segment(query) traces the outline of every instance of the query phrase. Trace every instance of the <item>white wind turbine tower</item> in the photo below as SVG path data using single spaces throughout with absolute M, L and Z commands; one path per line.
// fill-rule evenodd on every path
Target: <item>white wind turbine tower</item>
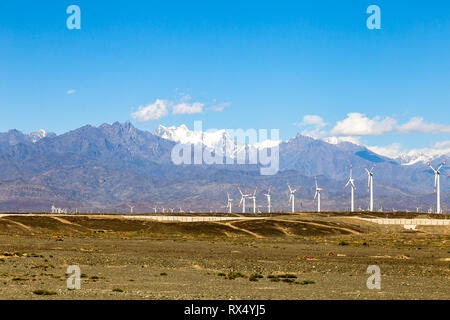
M 253 200 L 253 213 L 256 213 L 256 192 L 258 187 L 256 185 L 256 187 L 253 194 L 251 194 L 248 198 Z
M 313 201 L 314 199 L 314 202 L 317 197 L 318 203 L 317 212 L 321 212 L 321 210 L 320 206 L 321 202 L 320 199 L 321 201 L 320 193 L 323 189 L 318 187 L 317 178 L 318 177 L 315 177 L 315 181 L 316 189 L 314 197 Z
M 245 204 L 246 198 L 250 196 L 249 194 L 244 194 L 241 190 L 239 186 L 237 186 L 238 189 L 241 195 L 241 199 L 239 204 L 239 208 L 240 207 L 242 203 L 242 213 L 245 213 L 246 208 Z
M 270 193 L 272 185 L 270 185 L 268 190 L 267 194 L 264 194 L 265 197 L 266 195 L 268 206 L 267 205 L 268 210 L 268 213 L 271 213 L 271 195 Z
M 287 203 L 292 205 L 292 213 L 296 212 L 295 211 L 295 192 L 299 190 L 301 188 L 292 189 L 288 182 L 287 184 L 290 192 L 289 202 Z
M 365 169 L 368 175 L 368 190 L 370 193 L 370 200 L 369 211 L 373 212 L 373 171 L 375 167 L 375 163 L 371 168 L 370 172 L 366 167 Z
M 233 199 L 230 198 L 230 195 L 227 191 L 227 199 L 228 197 L 227 204 L 227 208 L 229 213 L 232 213 L 232 203 Z
M 157 207 L 153 207 L 154 211 L 155 214 L 157 211 Z
M 128 204 L 128 205 L 130 208 L 130 213 L 133 213 L 133 210 L 135 206 Z
M 356 190 L 356 187 L 354 183 L 354 179 L 352 177 L 352 164 L 350 167 L 350 177 L 348 181 L 344 187 L 345 188 L 350 185 L 351 191 L 351 212 L 354 212 L 354 190 Z
M 437 196 L 437 200 L 436 213 L 441 213 L 440 200 L 440 169 L 446 164 L 447 160 L 443 162 L 442 162 L 436 171 L 433 167 L 432 167 L 430 163 L 428 163 L 428 166 L 433 170 L 435 174 L 435 178 L 434 191 L 435 192 Z

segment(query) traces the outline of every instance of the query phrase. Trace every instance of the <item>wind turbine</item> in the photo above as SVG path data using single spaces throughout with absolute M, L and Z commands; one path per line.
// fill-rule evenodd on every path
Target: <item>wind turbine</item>
M 317 212 L 321 212 L 320 205 L 321 204 L 320 199 L 321 199 L 320 197 L 320 193 L 323 189 L 318 187 L 317 178 L 316 176 L 315 179 L 316 191 L 314 197 L 313 201 L 314 199 L 314 202 L 317 197 L 318 203 L 318 207 Z
M 373 212 L 373 171 L 375 167 L 375 163 L 371 168 L 370 172 L 366 167 L 365 169 L 368 175 L 368 190 L 370 193 L 370 200 L 369 211 Z
M 295 189 L 292 189 L 288 182 L 287 184 L 290 192 L 290 195 L 288 204 L 291 204 L 292 206 L 292 213 L 296 212 L 295 211 L 295 192 L 299 190 L 301 188 L 299 187 Z
M 435 169 L 434 169 L 428 161 L 428 166 L 433 170 L 435 174 L 435 178 L 434 191 L 436 193 L 437 197 L 437 202 L 436 213 L 441 213 L 440 202 L 440 169 L 446 164 L 447 160 L 443 161 L 436 171 Z
M 239 208 L 240 207 L 242 203 L 242 213 L 245 213 L 246 208 L 245 205 L 245 201 L 247 197 L 252 196 L 249 194 L 244 194 L 241 190 L 239 186 L 237 186 L 238 189 L 241 195 L 241 199 L 239 204 Z
M 154 211 L 155 214 L 157 211 L 157 207 L 153 207 Z
M 227 204 L 227 208 L 229 213 L 232 213 L 232 203 L 233 199 L 230 198 L 230 194 L 227 191 L 227 197 L 228 199 Z
M 133 213 L 133 210 L 135 206 L 128 204 L 128 205 L 130 208 L 130 213 Z
M 348 181 L 344 187 L 345 188 L 350 185 L 351 187 L 351 212 L 354 212 L 354 190 L 356 190 L 356 187 L 354 183 L 354 179 L 352 177 L 352 164 L 350 167 L 350 177 Z
M 266 196 L 268 205 L 268 213 L 271 213 L 271 195 L 270 193 L 272 185 L 270 185 L 268 190 L 267 194 L 263 194 Z
M 253 194 L 251 194 L 248 198 L 253 200 L 253 213 L 256 213 L 256 197 L 257 185 L 256 187 Z

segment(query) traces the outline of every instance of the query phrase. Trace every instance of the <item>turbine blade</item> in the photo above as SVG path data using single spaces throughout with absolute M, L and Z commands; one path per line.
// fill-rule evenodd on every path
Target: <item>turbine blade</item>
M 438 171 L 446 164 L 447 160 L 443 161 L 445 162 L 441 162 L 443 163 L 438 167 L 437 171 Z
M 350 181 L 349 181 L 345 184 L 344 189 L 350 184 Z
M 436 171 L 432 166 L 429 161 L 427 164 L 436 174 Z
M 315 201 L 318 194 L 318 191 L 316 191 L 316 192 L 313 199 Z

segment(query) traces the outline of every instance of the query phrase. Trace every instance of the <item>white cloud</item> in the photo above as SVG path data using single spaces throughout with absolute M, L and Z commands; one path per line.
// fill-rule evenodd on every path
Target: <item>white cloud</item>
M 450 152 L 450 140 L 446 141 L 438 142 L 434 145 L 436 147 L 434 148 L 443 149 L 448 149 Z
M 315 138 L 319 138 L 323 137 L 326 133 L 326 132 L 321 130 L 326 126 L 326 124 L 320 116 L 316 115 L 305 115 L 303 118 L 302 122 L 299 123 L 298 126 L 305 128 L 301 133 L 302 135 L 309 136 Z
M 450 125 L 446 125 L 434 123 L 426 123 L 422 117 L 415 117 L 411 119 L 406 123 L 402 124 L 398 124 L 397 120 L 389 117 L 382 118 L 378 116 L 371 119 L 360 113 L 349 113 L 345 119 L 337 122 L 330 132 L 331 135 L 336 136 L 357 136 L 380 135 L 392 132 L 403 133 L 401 134 L 414 133 L 431 133 L 435 134 L 440 133 L 450 133 Z
M 336 136 L 358 136 L 375 135 L 379 135 L 391 132 L 395 129 L 397 122 L 395 119 L 388 117 L 382 119 L 378 116 L 372 119 L 369 118 L 363 114 L 359 113 L 348 113 L 346 119 L 337 122 L 330 132 L 331 135 Z
M 303 120 L 301 124 L 308 125 L 313 125 L 317 126 L 321 128 L 325 126 L 326 124 L 320 116 L 316 115 L 307 115 L 303 117 Z
M 73 94 L 77 91 L 75 89 L 71 89 L 67 91 L 66 94 L 69 95 Z
M 204 104 L 197 102 L 190 104 L 186 102 L 182 102 L 180 103 L 175 105 L 174 104 L 172 113 L 175 114 L 195 114 L 202 113 Z
M 394 143 L 389 145 L 383 146 L 367 146 L 368 149 L 380 155 L 387 156 L 387 157 L 395 159 L 401 157 L 401 155 L 407 153 L 407 151 L 406 150 L 402 150 L 401 146 L 402 145 L 398 143 Z
M 221 112 L 227 107 L 231 105 L 231 103 L 229 102 L 225 102 L 227 103 L 223 103 L 216 105 L 214 105 L 208 108 L 209 109 L 216 112 Z M 214 101 L 212 102 L 215 102 L 215 98 Z
M 169 101 L 157 99 L 155 103 L 144 106 L 139 106 L 137 111 L 132 113 L 131 116 L 136 119 L 140 122 L 146 122 L 159 119 L 167 115 L 171 103 Z
M 347 136 L 338 137 L 334 136 L 333 136 L 322 139 L 325 141 L 331 144 L 337 144 L 343 142 L 349 142 L 354 144 L 359 145 L 361 144 L 360 139 L 359 137 Z
M 181 97 L 181 101 L 188 101 L 192 99 L 192 97 L 188 94 L 185 95 Z
M 398 127 L 398 132 L 403 133 L 450 133 L 450 125 L 445 125 L 433 123 L 426 123 L 423 118 L 419 117 L 414 117 L 408 122 Z
M 193 114 L 202 113 L 204 104 L 197 102 L 189 103 L 188 100 L 192 98 L 186 95 L 181 98 L 181 102 L 177 103 L 168 100 L 158 99 L 152 104 L 150 104 L 143 106 L 139 106 L 137 111 L 131 113 L 132 117 L 142 123 L 160 119 L 161 118 L 167 116 L 170 112 L 176 115 L 189 114 Z

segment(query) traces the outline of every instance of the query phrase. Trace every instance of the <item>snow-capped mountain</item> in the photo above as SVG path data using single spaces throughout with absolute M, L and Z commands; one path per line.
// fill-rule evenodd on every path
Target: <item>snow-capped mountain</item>
M 32 143 L 35 143 L 40 140 L 48 136 L 49 136 L 49 133 L 42 129 L 39 130 L 28 134 L 28 136 Z M 55 134 L 50 133 L 50 135 L 54 135 Z
M 177 143 L 188 144 L 202 144 L 204 147 L 209 148 L 220 154 L 225 154 L 225 151 L 234 157 L 242 152 L 254 149 L 260 149 L 269 148 L 282 143 L 282 141 L 266 140 L 247 145 L 237 142 L 229 131 L 225 129 L 210 131 L 193 131 L 183 124 L 177 127 L 175 126 L 166 127 L 161 125 L 152 133 L 160 137 Z M 367 149 L 377 154 L 385 157 L 405 166 L 418 165 L 429 162 L 438 161 L 446 157 L 450 158 L 450 141 L 441 143 L 429 148 L 406 150 L 401 150 L 399 145 L 392 145 L 385 147 L 369 146 Z M 357 141 L 347 139 L 327 138 L 322 140 L 342 150 L 352 151 L 357 152 L 367 147 L 357 144 Z M 295 137 L 285 142 L 289 143 L 295 139 Z
M 416 149 L 408 150 L 401 150 L 399 146 L 394 144 L 388 147 L 367 147 L 371 150 L 377 153 L 391 158 L 395 160 L 399 163 L 406 166 L 416 165 L 420 165 L 429 162 L 435 162 L 442 161 L 446 159 L 450 158 L 450 141 L 438 143 L 431 147 L 427 148 Z
M 174 126 L 167 127 L 160 125 L 157 128 L 153 133 L 154 134 L 164 139 L 179 143 L 186 144 L 199 144 L 201 143 L 208 147 L 214 148 L 214 147 L 223 145 L 224 142 L 229 143 L 233 143 L 233 139 L 230 136 L 225 129 L 213 131 L 214 132 L 204 131 L 206 132 L 198 131 L 193 131 L 183 124 L 178 127 Z
M 174 126 L 167 127 L 159 125 L 153 134 L 165 139 L 178 143 L 187 144 L 201 144 L 219 154 L 228 154 L 234 157 L 240 153 L 250 149 L 261 149 L 273 147 L 281 143 L 281 141 L 267 140 L 260 141 L 250 144 L 235 138 L 229 131 L 225 129 L 206 131 L 193 131 L 183 124 L 178 127 Z

